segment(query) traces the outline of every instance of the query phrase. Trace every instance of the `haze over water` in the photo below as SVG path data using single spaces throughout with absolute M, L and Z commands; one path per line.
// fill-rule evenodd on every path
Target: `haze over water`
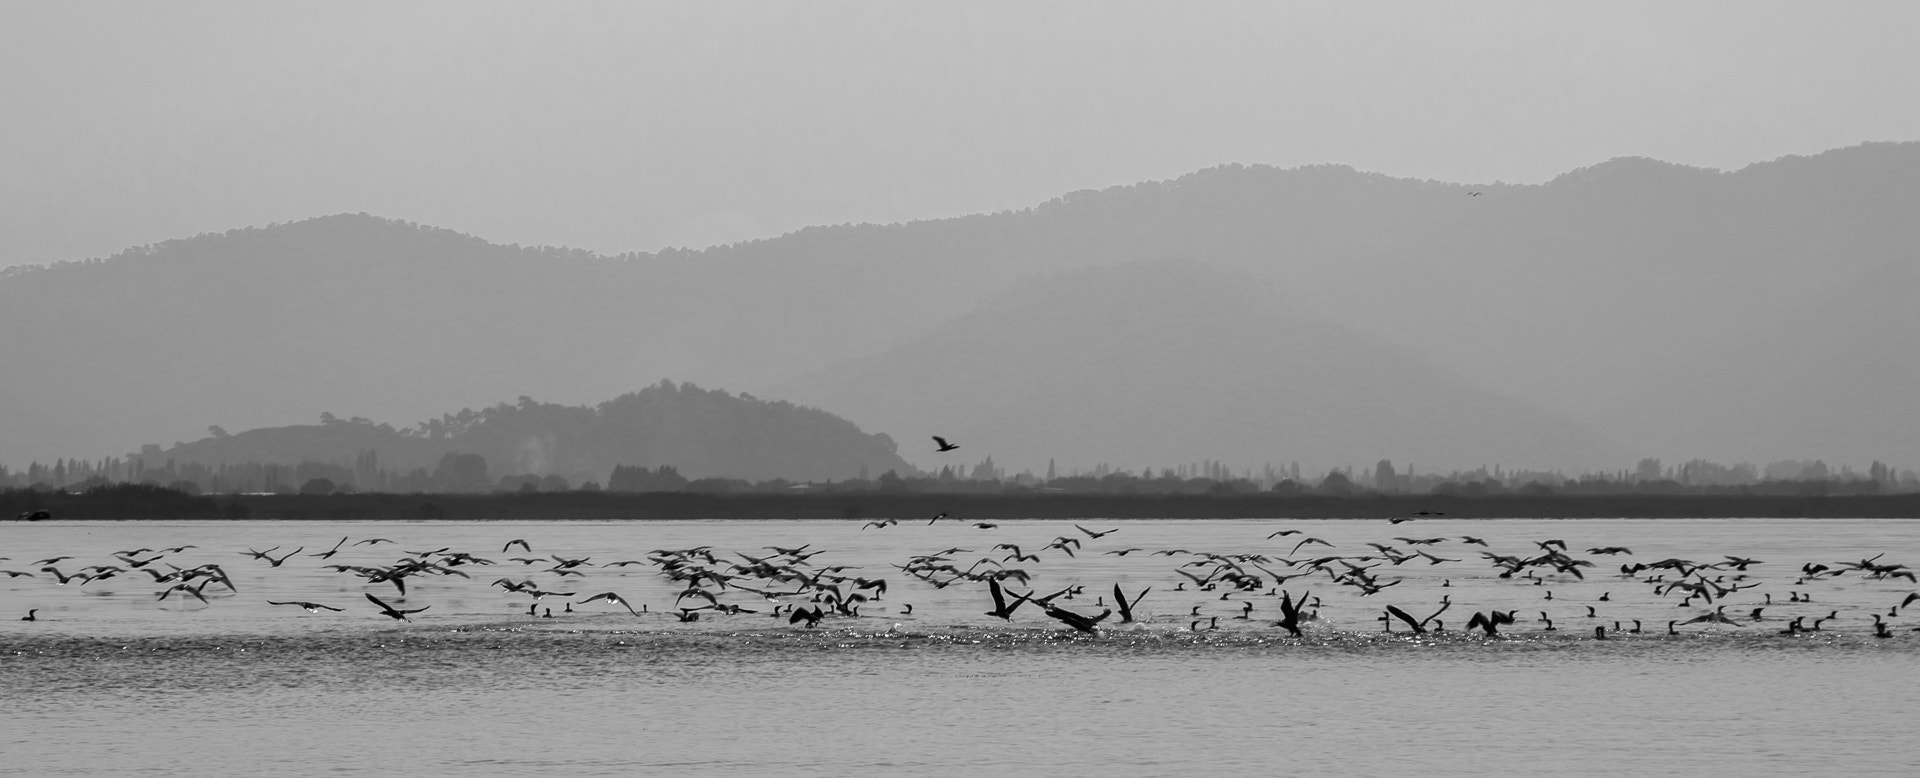
M 44 573 L 0 581 L 0 685 L 11 705 L 0 775 L 396 772 L 482 774 L 881 774 L 988 772 L 1093 775 L 1255 770 L 1301 773 L 1496 775 L 1611 770 L 1632 774 L 1912 774 L 1911 685 L 1896 682 L 1920 667 L 1915 617 L 1894 616 L 1895 637 L 1875 640 L 1870 624 L 1916 588 L 1905 579 L 1867 580 L 1857 572 L 1799 584 L 1801 564 L 1904 563 L 1920 552 L 1920 524 L 1859 520 L 1423 521 L 1084 521 L 1097 540 L 1064 521 L 1019 521 L 984 530 L 951 520 L 861 530 L 862 522 L 128 523 L 5 524 L 0 569 L 31 570 L 30 561 L 63 555 L 62 572 L 112 562 L 114 550 L 194 544 L 165 562 L 222 565 L 239 591 L 184 603 L 136 573 L 59 587 Z M 720 599 L 762 612 L 681 622 L 668 615 L 680 588 L 651 565 L 605 566 L 653 551 L 709 545 L 722 558 L 810 544 L 811 565 L 890 580 L 886 595 L 812 631 L 768 616 L 759 596 L 727 589 Z M 1156 550 L 1269 555 L 1268 569 L 1293 574 L 1278 558 L 1376 555 L 1369 542 L 1411 549 L 1393 537 L 1449 539 L 1424 547 L 1448 563 L 1370 561 L 1379 581 L 1401 580 L 1367 598 L 1317 572 L 1284 585 L 1323 600 L 1300 640 L 1273 626 L 1279 599 L 1257 592 L 1175 590 L 1196 554 L 1155 555 Z M 1083 584 L 1084 594 L 1055 603 L 1090 616 L 1111 605 L 1111 585 L 1146 594 L 1131 625 L 1111 617 L 1085 637 L 1027 607 L 1005 622 L 989 616 L 985 584 L 963 581 L 936 589 L 891 566 L 951 548 L 961 568 L 1004 541 L 1043 558 L 1025 564 L 1037 594 Z M 1709 612 L 1618 574 L 1618 563 L 1675 557 L 1713 563 L 1728 554 L 1763 560 L 1746 572 L 1712 571 L 1730 585 L 1758 584 L 1719 599 L 1745 627 L 1691 623 L 1667 637 L 1664 624 Z M 497 562 L 459 567 L 473 576 L 412 576 L 406 597 L 322 564 L 387 565 L 405 552 L 447 548 Z M 1492 554 L 1535 554 L 1539 540 L 1564 539 L 1574 557 L 1594 560 L 1585 577 L 1501 578 L 1462 536 L 1484 537 Z M 1453 603 L 1441 635 L 1383 634 L 1376 618 L 1389 603 L 1423 618 L 1447 595 Z M 487 584 L 499 576 L 538 581 L 556 618 L 527 617 L 528 598 Z M 1519 610 L 1499 638 L 1457 632 L 1471 612 Z M 584 576 L 561 576 L 509 558 L 590 557 Z M 382 618 L 363 592 L 421 612 L 408 624 Z M 607 590 L 649 610 L 638 618 L 606 602 L 561 609 Z M 1636 619 L 1647 631 L 1594 641 L 1592 626 Z M 1819 633 L 1776 634 L 1795 615 L 1811 621 L 1838 611 Z M 304 550 L 277 568 L 242 554 L 275 547 Z M 312 614 L 267 600 L 309 600 L 346 609 Z M 1082 537 L 1077 557 L 1044 548 L 1053 537 Z M 311 559 L 344 536 L 350 538 L 334 560 Z M 1584 553 L 1612 544 L 1633 548 L 1633 556 Z M 1195 607 L 1220 629 L 1191 631 Z M 1287 553 L 1305 536 L 1332 543 Z M 499 549 L 525 537 L 533 554 Z M 1746 617 L 1771 594 L 1761 622 Z M 38 606 L 39 622 L 14 620 Z

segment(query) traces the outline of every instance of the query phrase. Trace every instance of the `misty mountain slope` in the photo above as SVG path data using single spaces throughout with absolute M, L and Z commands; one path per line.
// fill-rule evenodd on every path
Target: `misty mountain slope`
M 492 475 L 562 475 L 577 483 L 592 479 L 604 483 L 615 465 L 649 467 L 674 466 L 683 476 L 810 480 L 843 479 L 911 467 L 895 453 L 895 444 L 887 435 L 865 433 L 844 419 L 817 409 L 665 381 L 589 407 L 542 403 L 523 397 L 518 404 L 500 404 L 448 414 L 403 431 L 362 419 L 256 429 L 179 444 L 146 456 L 154 467 L 164 460 L 217 466 L 224 463 L 351 464 L 365 451 L 375 452 L 379 467 L 403 473 L 416 467 L 430 470 L 448 453 L 479 454 L 486 458 Z
M 1370 467 L 1381 457 L 1431 470 L 1502 462 L 1578 468 L 1621 462 L 1622 450 L 1571 422 L 1524 402 L 1498 396 L 1437 365 L 1348 328 L 1312 320 L 1286 309 L 1256 281 L 1189 262 L 1163 262 L 1058 275 L 1009 293 L 905 345 L 817 372 L 778 390 L 799 402 L 829 404 L 869 428 L 885 430 L 905 443 L 906 456 L 924 467 L 991 456 L 1004 467 L 1043 471 L 1050 457 L 1065 465 L 1167 466 L 1213 458 L 1241 466 L 1300 461 L 1305 465 Z M 959 453 L 935 455 L 926 440 L 939 433 L 963 445 Z
M 703 385 L 758 392 L 827 365 L 910 341 L 1025 278 L 1082 269 L 1185 257 L 1277 282 L 1302 313 L 1371 333 L 1500 391 L 1611 430 L 1642 422 L 1613 412 L 1642 380 L 1738 341 L 1808 295 L 1842 294 L 1845 280 L 1920 246 L 1920 143 L 1873 144 L 1756 164 L 1730 174 L 1626 157 L 1574 171 L 1542 185 L 1470 185 L 1401 179 L 1330 165 L 1286 169 L 1231 164 L 1164 181 L 1074 192 L 1024 210 L 895 225 L 829 225 L 751 243 L 614 257 L 495 244 L 455 232 L 350 214 L 171 241 L 98 261 L 0 273 L 0 360 L 9 376 L 0 393 L 0 461 L 98 456 L 198 436 L 210 423 L 242 428 L 302 423 L 321 413 L 404 420 L 523 395 L 581 404 L 671 375 Z M 1645 426 L 1666 430 L 1707 409 L 1675 408 Z
M 1871 457 L 1905 469 L 1920 461 L 1920 358 L 1920 305 L 1915 304 L 1914 291 L 1920 288 L 1920 256 L 1857 274 L 1841 290 L 1810 298 L 1779 312 L 1775 320 L 1748 333 L 1739 342 L 1676 365 L 1643 386 L 1616 409 L 1624 433 L 1649 442 L 1649 451 L 1677 460 L 1699 456 L 1726 462 L 1824 458 L 1828 463 L 1862 465 Z
M 415 418 L 548 388 L 568 400 L 596 390 L 603 397 L 659 378 L 650 371 L 623 372 L 624 383 L 574 372 L 564 386 L 537 377 L 569 375 L 580 354 L 615 324 L 580 314 L 610 307 L 589 257 L 496 246 L 446 231 L 357 216 L 343 216 L 176 241 L 96 262 L 60 266 L 0 279 L 0 312 L 10 332 L 29 332 L 0 346 L 4 362 L 25 373 L 0 399 L 7 413 L 64 418 L 68 425 L 57 438 L 12 443 L 9 451 L 43 456 L 54 451 L 121 452 L 143 443 L 188 438 L 214 423 L 242 429 L 314 418 L 321 411 L 386 418 Z

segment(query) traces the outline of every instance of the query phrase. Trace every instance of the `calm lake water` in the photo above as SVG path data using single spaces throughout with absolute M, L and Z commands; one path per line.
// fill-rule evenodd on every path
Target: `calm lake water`
M 1914 712 L 1920 701 L 1920 601 L 1900 609 L 1915 583 L 1856 568 L 1920 561 L 1920 522 L 1877 520 L 1120 521 L 1094 522 L 1015 521 L 984 529 L 954 519 L 863 529 L 863 522 L 427 523 L 0 523 L 0 569 L 32 574 L 0 580 L 1 775 L 412 774 L 519 775 L 955 774 L 1156 775 L 1224 770 L 1290 774 L 1536 775 L 1604 771 L 1631 775 L 1920 774 Z M 739 574 L 715 599 L 751 611 L 682 622 L 674 606 L 707 606 L 649 560 L 649 552 L 705 547 L 724 565 L 805 545 L 805 569 L 888 581 L 886 594 L 809 629 L 770 615 L 781 604 L 737 587 L 787 591 L 794 584 Z M 1091 617 L 1112 606 L 1113 584 L 1142 597 L 1129 624 L 1112 615 L 1087 636 L 1027 605 L 1002 621 L 984 582 L 924 583 L 898 568 L 917 555 L 939 555 L 959 569 L 1024 568 L 1036 594 L 1084 586 L 1053 604 Z M 1585 578 L 1539 566 L 1505 579 L 1481 552 L 1537 558 L 1543 541 L 1562 540 Z M 1301 639 L 1275 626 L 1281 599 L 1256 565 L 1295 578 L 1279 587 L 1318 606 Z M 1206 555 L 1258 555 L 1234 562 L 1264 577 L 1258 590 L 1201 589 L 1188 578 L 1222 567 Z M 205 586 L 205 603 L 144 571 L 219 564 L 235 587 Z M 398 587 L 326 566 L 390 567 L 403 558 L 430 559 L 462 574 L 414 574 Z M 1339 555 L 1370 570 L 1377 594 L 1288 562 Z M 1415 635 L 1378 619 L 1390 604 L 1423 618 L 1443 605 L 1444 632 Z M 1516 610 L 1499 637 L 1460 631 L 1472 613 Z M 1620 574 L 1620 564 L 1667 559 L 1728 566 Z M 133 570 L 114 552 L 193 545 Z M 1665 587 L 1674 581 L 1711 582 L 1712 604 Z M 129 568 L 102 580 L 54 580 L 92 565 Z M 1369 543 L 1435 555 L 1394 564 Z M 382 615 L 367 593 L 401 609 L 427 608 L 400 622 Z M 1676 624 L 1720 607 L 1737 622 Z M 552 593 L 538 600 L 493 583 L 502 578 Z M 585 597 L 614 591 L 645 614 Z M 270 601 L 311 602 L 344 610 L 312 612 Z M 1073 556 L 1047 545 L 1062 536 L 1081 541 Z M 1807 580 L 1807 563 L 1847 571 Z M 1780 634 L 1795 616 L 1819 632 Z M 1041 560 L 1010 562 L 1006 542 Z M 494 563 L 448 564 L 461 551 Z M 1875 616 L 1891 626 L 1892 638 L 1875 638 Z M 1737 571 L 1727 555 L 1761 560 Z

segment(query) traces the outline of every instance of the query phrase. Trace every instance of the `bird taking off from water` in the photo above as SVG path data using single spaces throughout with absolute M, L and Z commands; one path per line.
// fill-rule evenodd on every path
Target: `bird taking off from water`
M 941 436 L 932 436 L 932 440 L 938 445 L 937 451 L 942 452 L 951 451 L 960 447 L 956 444 L 951 443 Z

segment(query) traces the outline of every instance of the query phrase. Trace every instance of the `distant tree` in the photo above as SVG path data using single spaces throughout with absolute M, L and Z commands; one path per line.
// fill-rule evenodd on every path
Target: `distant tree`
M 332 480 L 325 478 L 316 478 L 306 481 L 299 489 L 299 495 L 331 495 L 336 491 L 336 485 Z
M 485 458 L 477 454 L 462 454 L 449 452 L 442 457 L 431 477 L 437 489 L 452 492 L 485 492 L 492 485 L 487 473 L 487 463 Z
M 229 432 L 219 425 L 212 425 L 208 427 L 208 432 L 211 437 L 218 439 L 224 439 L 230 437 Z
M 1383 491 L 1399 491 L 1399 478 L 1389 459 L 1382 459 L 1377 463 L 1375 473 L 1375 487 Z
M 1342 472 L 1337 470 L 1329 472 L 1318 487 L 1319 492 L 1327 495 L 1342 496 L 1352 494 L 1354 490 L 1354 485 L 1351 479 Z
M 1654 458 L 1644 458 L 1638 462 L 1635 472 L 1635 481 L 1657 481 L 1665 478 L 1661 460 Z
M 609 478 L 606 490 L 618 492 L 666 492 L 687 490 L 688 481 L 674 466 L 663 465 L 653 471 L 643 466 L 615 466 Z

